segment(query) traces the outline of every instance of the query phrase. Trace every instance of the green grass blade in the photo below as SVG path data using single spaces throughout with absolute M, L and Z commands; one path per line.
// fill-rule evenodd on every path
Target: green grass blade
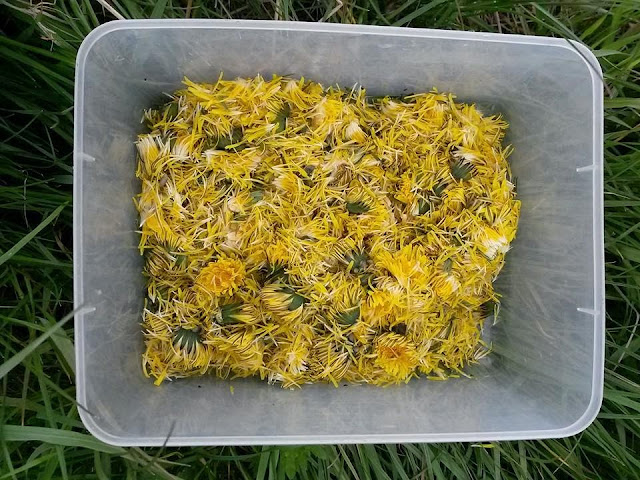
M 119 455 L 125 454 L 126 450 L 120 447 L 108 445 L 92 436 L 91 435 L 51 428 L 14 425 L 0 425 L 0 434 L 5 442 L 21 442 L 36 441 L 48 443 L 54 445 L 58 445 L 70 447 L 79 447 L 101 452 Z
M 164 14 L 167 4 L 167 0 L 157 0 L 153 9 L 151 13 L 150 18 L 162 18 Z
M 397 21 L 392 24 L 395 26 L 402 26 L 407 24 L 439 5 L 441 5 L 449 0 L 434 0 L 419 8 Z
M 0 379 L 7 375 L 11 370 L 21 363 L 31 354 L 44 342 L 50 337 L 58 331 L 61 327 L 65 325 L 67 321 L 73 318 L 75 311 L 65 316 L 61 320 L 51 327 L 42 335 L 32 342 L 26 347 L 0 365 Z
M 32 240 L 49 224 L 58 217 L 58 216 L 67 205 L 66 203 L 59 206 L 36 227 L 12 247 L 0 256 L 0 266 L 4 263 L 19 251 Z
M 605 108 L 635 108 L 640 109 L 640 98 L 608 98 L 604 100 Z

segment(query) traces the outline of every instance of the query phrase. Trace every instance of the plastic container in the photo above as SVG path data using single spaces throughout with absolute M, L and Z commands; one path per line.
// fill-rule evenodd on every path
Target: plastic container
M 585 46 L 560 39 L 447 31 L 306 23 L 208 20 L 116 21 L 94 30 L 83 43 L 77 57 L 75 104 L 74 269 L 75 276 L 77 397 L 84 425 L 97 437 L 110 444 L 135 445 L 269 444 L 469 441 L 526 439 L 569 436 L 583 430 L 596 416 L 602 399 L 604 324 L 602 109 L 601 71 L 594 56 Z M 134 143 L 143 109 L 158 103 L 164 92 L 174 92 L 185 75 L 195 81 L 212 81 L 223 71 L 227 78 L 280 73 L 345 86 L 361 83 L 373 95 L 439 90 L 454 92 L 460 100 L 477 103 L 485 113 L 502 112 L 510 124 L 507 141 L 515 147 L 511 160 L 523 206 L 519 234 L 496 286 L 504 296 L 499 323 L 487 330 L 495 351 L 473 370 L 474 377 L 438 382 L 423 380 L 396 387 L 310 385 L 293 392 L 252 379 L 223 382 L 211 376 L 168 382 L 157 388 L 141 371 L 143 344 L 140 324 L 145 280 L 142 276 L 143 260 L 138 251 L 137 214 L 132 201 L 140 187 L 134 176 L 136 161 Z

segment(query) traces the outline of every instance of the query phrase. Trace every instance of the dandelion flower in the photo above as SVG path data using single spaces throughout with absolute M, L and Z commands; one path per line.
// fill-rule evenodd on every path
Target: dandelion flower
M 394 252 L 385 251 L 380 254 L 378 262 L 379 266 L 389 271 L 397 280 L 402 287 L 424 289 L 429 285 L 430 275 L 431 275 L 429 261 L 422 246 L 407 245 L 398 251 Z
M 357 121 L 353 120 L 347 126 L 345 130 L 345 135 L 348 140 L 353 140 L 359 143 L 364 142 L 365 138 L 365 134 L 360 126 Z
M 382 335 L 378 338 L 375 345 L 376 363 L 379 366 L 387 373 L 399 381 L 405 380 L 415 369 L 419 363 L 419 359 L 414 344 L 400 335 L 391 333 Z
M 384 290 L 374 290 L 368 293 L 366 300 L 362 307 L 362 316 L 372 325 L 379 325 L 383 326 L 388 324 L 388 317 L 396 312 L 402 305 L 404 295 Z
M 196 285 L 205 291 L 213 295 L 226 295 L 230 294 L 242 284 L 245 276 L 245 269 L 243 263 L 238 260 L 227 258 L 222 258 L 218 260 L 210 263 L 202 269 L 196 280 Z
M 509 242 L 504 234 L 503 234 L 490 227 L 486 226 L 481 228 L 477 235 L 477 240 L 481 250 L 488 258 L 493 259 L 499 254 L 503 254 L 507 252 L 509 248 Z
M 285 320 L 292 320 L 297 318 L 302 314 L 304 305 L 308 300 L 291 288 L 283 285 L 275 284 L 265 285 L 261 292 L 261 297 L 267 309 Z

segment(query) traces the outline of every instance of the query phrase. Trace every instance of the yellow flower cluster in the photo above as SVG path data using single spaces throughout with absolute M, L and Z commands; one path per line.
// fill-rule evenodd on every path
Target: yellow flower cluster
M 142 361 L 145 373 L 161 383 L 163 379 L 208 373 L 224 377 L 255 376 L 290 387 L 315 382 L 364 382 L 378 385 L 405 382 L 421 374 L 434 380 L 462 374 L 465 366 L 488 352 L 481 338 L 481 326 L 499 298 L 492 286 L 516 232 L 520 206 L 506 159 L 510 150 L 500 145 L 507 125 L 499 116 L 485 117 L 472 105 L 455 103 L 452 96 L 434 92 L 402 97 L 369 98 L 363 89 L 324 88 L 315 82 L 278 77 L 268 80 L 259 77 L 197 85 L 185 79 L 185 88 L 175 93 L 167 106 L 144 113 L 151 132 L 138 137 L 138 176 L 143 186 L 136 202 L 141 218 L 141 251 L 145 256 L 148 294 L 143 315 L 146 348 Z

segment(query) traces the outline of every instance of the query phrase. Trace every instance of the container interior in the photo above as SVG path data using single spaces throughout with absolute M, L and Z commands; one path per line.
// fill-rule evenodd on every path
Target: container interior
M 366 27 L 210 21 L 206 22 L 117 22 L 93 33 L 82 48 L 78 61 L 75 202 L 76 306 L 94 307 L 95 311 L 76 314 L 78 397 L 84 422 L 95 435 L 108 442 L 129 445 L 161 445 L 171 431 L 170 444 L 216 444 L 471 440 L 550 437 L 571 434 L 587 426 L 597 411 L 602 381 L 603 301 L 602 294 L 601 155 L 597 148 L 601 118 L 598 81 L 582 50 L 564 41 L 523 37 Z M 255 380 L 222 381 L 209 376 L 168 382 L 157 388 L 141 372 L 142 337 L 140 324 L 144 293 L 143 260 L 138 251 L 137 216 L 132 200 L 141 188 L 134 175 L 136 160 L 134 145 L 143 109 L 162 102 L 163 95 L 178 88 L 184 76 L 194 81 L 214 81 L 222 71 L 226 77 L 284 74 L 342 86 L 362 85 L 373 95 L 399 95 L 433 89 L 455 93 L 461 101 L 477 103 L 484 113 L 502 113 L 510 125 L 507 141 L 516 148 L 510 159 L 523 206 L 519 231 L 496 288 L 504 296 L 499 322 L 487 330 L 495 352 L 472 369 L 474 377 L 439 382 L 417 381 L 391 388 L 315 385 L 290 391 Z

